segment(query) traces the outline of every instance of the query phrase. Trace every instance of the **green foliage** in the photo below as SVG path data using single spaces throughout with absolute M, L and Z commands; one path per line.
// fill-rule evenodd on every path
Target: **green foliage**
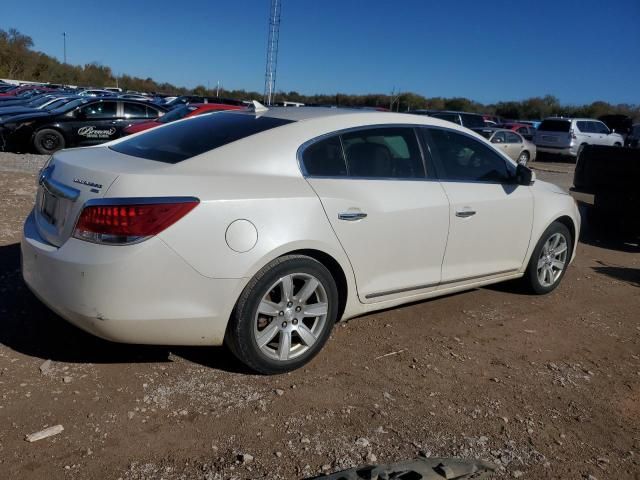
M 401 112 L 414 109 L 455 110 L 498 115 L 510 119 L 541 119 L 553 115 L 596 117 L 608 113 L 621 113 L 640 120 L 640 106 L 627 104 L 613 105 L 599 100 L 587 106 L 562 105 L 555 96 L 535 97 L 520 101 L 499 102 L 491 105 L 485 105 L 466 98 L 430 98 L 411 92 L 404 92 L 397 94 L 369 94 L 359 95 L 339 93 L 328 95 L 324 94 L 304 95 L 294 91 L 277 93 L 275 101 L 290 101 L 321 105 L 382 107 Z M 87 64 L 83 66 L 64 64 L 49 55 L 32 50 L 34 40 L 14 29 L 0 30 L 0 78 L 5 78 L 102 88 L 116 85 L 123 89 L 144 92 L 156 92 L 176 95 L 189 94 L 216 96 L 216 90 L 199 85 L 193 89 L 175 86 L 169 83 L 159 83 L 150 78 L 145 79 L 128 75 L 115 76 L 110 68 L 96 63 Z M 220 97 L 261 100 L 262 96 L 259 92 L 220 89 Z

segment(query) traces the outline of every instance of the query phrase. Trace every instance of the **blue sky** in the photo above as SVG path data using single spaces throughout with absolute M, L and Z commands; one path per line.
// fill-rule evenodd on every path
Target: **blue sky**
M 276 89 L 306 93 L 389 93 L 393 90 L 412 91 L 428 96 L 466 97 L 485 103 L 553 94 L 566 103 L 584 103 L 599 100 L 640 104 L 640 0 L 531 0 L 524 2 L 496 0 L 283 0 Z M 67 0 L 56 5 L 50 1 L 30 0 L 27 5 L 10 2 L 1 8 L 0 29 L 15 28 L 33 37 L 37 49 L 62 59 L 62 31 L 68 33 L 67 54 L 69 63 L 82 64 L 94 61 L 110 66 L 116 74 L 126 73 L 190 87 L 200 84 L 215 86 L 218 79 L 227 88 L 263 89 L 269 0 L 197 0 L 111 1 L 101 3 Z

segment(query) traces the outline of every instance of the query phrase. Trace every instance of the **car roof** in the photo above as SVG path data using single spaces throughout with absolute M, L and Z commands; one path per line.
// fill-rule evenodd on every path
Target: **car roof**
M 379 112 L 369 110 L 365 111 L 357 109 L 345 108 L 317 107 L 279 107 L 268 107 L 268 110 L 261 112 L 255 112 L 251 109 L 246 112 L 240 111 L 233 111 L 239 114 L 259 115 L 293 121 L 300 121 L 320 118 L 335 117 L 352 114 L 357 114 L 362 115 L 363 113 L 375 115 Z

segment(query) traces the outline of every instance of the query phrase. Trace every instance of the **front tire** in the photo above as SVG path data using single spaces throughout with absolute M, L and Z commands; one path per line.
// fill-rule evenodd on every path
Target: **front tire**
M 233 311 L 224 341 L 237 358 L 251 369 L 263 374 L 277 374 L 295 370 L 308 362 L 322 349 L 330 334 L 338 314 L 338 293 L 336 284 L 330 272 L 324 265 L 312 258 L 300 255 L 288 255 L 274 260 L 259 271 L 244 289 Z
M 549 226 L 540 238 L 532 254 L 524 277 L 532 291 L 537 294 L 543 294 L 550 293 L 558 286 L 566 272 L 572 253 L 573 240 L 571 234 L 565 225 L 556 221 Z
M 37 153 L 49 155 L 61 149 L 65 148 L 65 140 L 63 135 L 58 131 L 54 129 L 48 129 L 44 128 L 36 132 L 33 138 L 33 145 Z
M 518 158 L 518 163 L 524 166 L 526 166 L 529 161 L 530 156 L 528 151 L 522 151 Z

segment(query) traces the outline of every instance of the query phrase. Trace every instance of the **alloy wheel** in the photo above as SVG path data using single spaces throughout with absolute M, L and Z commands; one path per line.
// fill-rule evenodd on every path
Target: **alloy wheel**
M 329 309 L 328 296 L 324 286 L 315 276 L 305 273 L 293 273 L 282 277 L 272 284 L 260 301 L 255 315 L 253 327 L 254 339 L 261 352 L 269 358 L 280 361 L 285 361 L 293 359 L 302 355 L 310 349 L 320 336 L 326 323 Z
M 540 254 L 537 265 L 537 274 L 540 284 L 544 287 L 549 287 L 553 285 L 557 282 L 565 268 L 567 260 L 568 248 L 567 238 L 562 233 L 555 233 L 548 238 L 543 247 Z

